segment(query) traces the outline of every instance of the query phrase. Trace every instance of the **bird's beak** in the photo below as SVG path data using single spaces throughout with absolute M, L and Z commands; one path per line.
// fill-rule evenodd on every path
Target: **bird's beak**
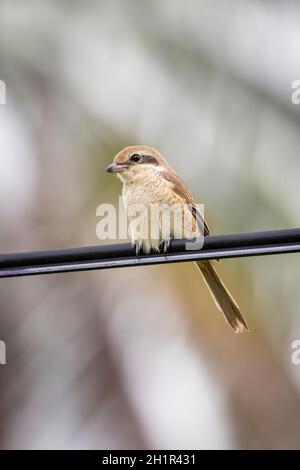
M 113 173 L 118 173 L 123 171 L 127 169 L 127 165 L 125 164 L 120 164 L 112 163 L 106 168 L 106 172 Z

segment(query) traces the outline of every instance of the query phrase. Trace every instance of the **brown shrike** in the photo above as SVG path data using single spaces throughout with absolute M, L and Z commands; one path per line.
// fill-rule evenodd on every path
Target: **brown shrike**
M 123 184 L 123 200 L 128 214 L 130 230 L 133 244 L 137 247 L 137 251 L 141 250 L 145 253 L 159 250 L 162 243 L 167 246 L 172 238 L 182 238 L 184 233 L 184 238 L 194 238 L 200 234 L 209 235 L 210 231 L 205 221 L 201 218 L 195 202 L 186 185 L 157 150 L 147 146 L 131 146 L 123 149 L 115 157 L 112 164 L 108 166 L 107 171 L 116 174 L 121 180 Z M 219 310 L 223 312 L 226 320 L 236 333 L 241 333 L 244 329 L 249 330 L 237 304 L 223 283 L 210 260 L 195 262 L 203 277 Z M 159 218 L 154 218 L 151 210 L 154 206 L 162 208 L 162 213 L 166 208 L 177 207 L 169 224 L 163 224 L 161 212 Z M 137 228 L 145 221 L 149 223 L 146 236 Z M 131 207 L 139 207 L 138 211 L 131 211 Z M 150 224 L 156 228 L 155 236 Z M 177 218 L 178 213 L 182 216 Z

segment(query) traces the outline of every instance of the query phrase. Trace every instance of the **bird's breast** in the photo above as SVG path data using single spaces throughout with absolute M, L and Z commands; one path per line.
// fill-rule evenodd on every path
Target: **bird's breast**
M 183 215 L 187 213 L 190 225 L 193 218 L 190 213 L 185 207 L 183 200 L 176 193 L 171 183 L 162 177 L 160 172 L 155 171 L 146 175 L 142 179 L 138 179 L 124 184 L 122 194 L 125 207 L 127 211 L 129 222 L 129 228 L 133 243 L 141 246 L 144 252 L 148 252 L 151 250 L 158 250 L 161 241 L 173 238 L 183 238 Z M 172 207 L 173 212 L 169 213 L 169 207 Z M 174 212 L 173 207 L 177 207 Z
M 123 198 L 126 205 L 137 204 L 168 204 L 170 205 L 175 203 L 176 196 L 171 187 L 170 183 L 165 180 L 159 171 L 153 170 L 144 173 L 143 178 L 139 178 L 123 185 Z

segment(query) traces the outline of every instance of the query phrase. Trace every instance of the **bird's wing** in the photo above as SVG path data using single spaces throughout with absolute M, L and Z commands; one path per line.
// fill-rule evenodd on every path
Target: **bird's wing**
M 173 185 L 173 188 L 177 195 L 178 195 L 184 200 L 186 204 L 188 204 L 190 210 L 197 222 L 199 229 L 204 231 L 204 236 L 210 235 L 210 231 L 208 226 L 200 211 L 199 211 L 193 198 L 187 187 L 180 177 L 176 173 L 169 171 L 163 171 L 162 176 L 169 182 Z

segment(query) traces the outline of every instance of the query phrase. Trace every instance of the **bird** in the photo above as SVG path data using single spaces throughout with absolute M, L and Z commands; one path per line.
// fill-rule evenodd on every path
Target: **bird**
M 136 248 L 137 255 L 140 251 L 144 253 L 158 252 L 162 249 L 166 252 L 173 238 L 193 238 L 201 233 L 206 236 L 211 234 L 207 223 L 199 212 L 195 201 L 187 186 L 181 178 L 174 170 L 165 158 L 155 148 L 144 145 L 127 146 L 117 153 L 112 162 L 106 169 L 107 173 L 116 174 L 123 184 L 122 197 L 129 221 L 129 228 L 133 244 Z M 217 307 L 223 314 L 226 321 L 237 334 L 248 330 L 247 324 L 240 310 L 238 305 L 221 279 L 215 268 L 212 260 L 199 260 L 194 262 L 201 273 L 215 303 Z M 176 210 L 169 212 L 170 220 L 168 224 L 163 223 L 163 214 L 174 206 Z M 160 209 L 158 217 L 153 217 L 153 207 Z M 185 229 L 183 233 L 183 224 Z

